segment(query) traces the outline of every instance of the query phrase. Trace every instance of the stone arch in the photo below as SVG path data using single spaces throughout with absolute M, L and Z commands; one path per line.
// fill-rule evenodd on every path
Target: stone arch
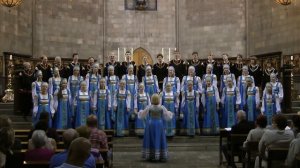
M 141 65 L 143 62 L 143 57 L 146 56 L 147 58 L 148 63 L 152 65 L 153 65 L 153 60 L 149 52 L 143 48 L 142 47 L 138 47 L 140 48 L 135 49 L 133 53 L 133 60 L 136 64 L 137 65 Z

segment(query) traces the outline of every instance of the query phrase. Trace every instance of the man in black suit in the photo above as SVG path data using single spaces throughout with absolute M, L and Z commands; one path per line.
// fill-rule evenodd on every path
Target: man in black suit
M 237 113 L 237 119 L 238 123 L 233 126 L 232 126 L 231 130 L 231 134 L 247 134 L 251 131 L 250 130 L 255 128 L 255 126 L 254 122 L 251 122 L 247 121 L 246 116 L 246 112 L 242 110 L 239 110 Z M 231 156 L 229 152 L 227 150 L 231 148 L 230 145 L 230 138 L 228 141 L 229 143 L 225 145 L 222 146 L 222 150 L 225 157 L 227 161 L 228 165 L 229 166 L 236 167 L 234 163 L 231 163 Z M 238 150 L 239 146 L 240 146 L 244 145 L 242 144 L 241 144 L 236 147 Z M 246 141 L 246 138 L 245 139 Z

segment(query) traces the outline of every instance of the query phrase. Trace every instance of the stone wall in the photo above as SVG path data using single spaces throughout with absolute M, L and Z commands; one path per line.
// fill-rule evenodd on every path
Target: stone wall
M 31 54 L 32 52 L 32 0 L 27 0 L 23 2 L 21 6 L 14 8 L 9 8 L 2 6 L 0 6 L 0 54 L 1 56 L 4 51 L 9 52 L 16 52 L 26 54 Z
M 223 53 L 227 53 L 231 56 L 235 56 L 239 53 L 245 55 L 245 39 L 246 35 L 245 16 L 245 0 L 179 0 L 179 37 L 180 49 L 183 54 L 189 54 L 188 57 L 191 58 L 191 53 L 194 51 L 198 51 L 201 58 L 206 58 L 210 51 L 218 58 Z
M 297 2 L 287 7 L 282 6 L 274 2 L 274 0 L 251 0 L 252 3 L 248 2 L 248 12 L 249 10 L 248 19 L 248 45 L 249 55 L 280 51 L 283 51 L 283 54 L 291 54 L 300 52 L 300 35 L 300 3 L 296 1 Z

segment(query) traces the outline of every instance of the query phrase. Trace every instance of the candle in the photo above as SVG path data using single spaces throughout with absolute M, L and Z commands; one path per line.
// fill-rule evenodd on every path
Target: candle
M 293 56 L 292 54 L 291 59 L 293 62 Z
M 164 55 L 163 52 L 164 54 L 164 48 L 162 48 L 162 50 L 161 54 Z
M 177 51 L 176 47 L 174 50 Z
M 118 60 L 119 62 L 119 58 L 120 52 L 118 47 L 118 49 Z
M 12 60 L 12 55 L 10 55 L 9 59 Z
M 171 60 L 170 55 L 171 57 L 171 51 L 169 47 L 169 62 Z
M 133 54 L 133 48 L 131 48 L 131 57 Z
M 126 52 L 126 48 L 122 48 L 124 49 L 123 53 L 124 51 L 123 57 L 124 55 L 124 60 L 126 63 L 126 58 L 125 54 Z

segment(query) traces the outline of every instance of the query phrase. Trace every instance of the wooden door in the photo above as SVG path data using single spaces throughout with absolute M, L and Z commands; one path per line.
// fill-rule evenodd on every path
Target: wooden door
M 151 65 L 153 65 L 153 60 L 150 54 L 149 53 L 149 52 L 142 48 L 137 48 L 139 49 L 134 50 L 133 55 L 133 61 L 135 62 L 137 66 L 142 64 L 143 62 L 143 57 L 146 56 L 147 58 L 147 62 Z

